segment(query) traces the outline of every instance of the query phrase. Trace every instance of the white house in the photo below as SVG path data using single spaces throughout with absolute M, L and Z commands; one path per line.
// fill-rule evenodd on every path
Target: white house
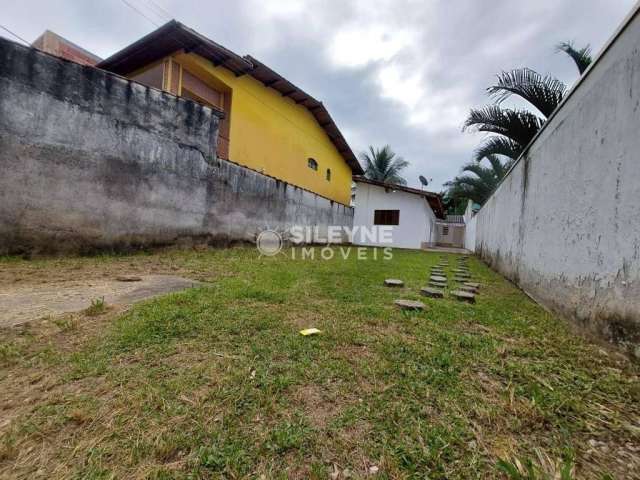
M 354 243 L 360 245 L 418 249 L 436 242 L 436 220 L 444 218 L 443 207 L 440 196 L 434 193 L 408 187 L 376 181 L 360 177 L 353 177 L 356 184 L 354 202 L 354 229 L 365 227 L 369 229 L 374 226 L 388 226 L 391 231 L 392 243 L 386 243 L 365 238 L 359 235 L 354 236 Z

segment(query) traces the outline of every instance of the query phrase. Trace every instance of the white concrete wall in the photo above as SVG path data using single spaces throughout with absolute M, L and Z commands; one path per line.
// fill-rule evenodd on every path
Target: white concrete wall
M 476 236 L 477 220 L 477 216 L 473 215 L 473 202 L 469 200 L 464 214 L 465 226 L 464 248 L 472 252 L 475 252 Z
M 640 18 L 636 13 L 567 100 L 549 121 L 539 136 L 477 215 L 476 252 L 494 268 L 514 281 L 544 305 L 576 320 L 578 324 L 633 349 L 640 343 Z
M 468 222 L 465 227 L 464 248 L 475 253 L 477 220 L 477 216 L 473 216 Z
M 354 226 L 369 227 L 373 226 L 375 210 L 400 210 L 399 226 L 392 226 L 393 244 L 391 245 L 354 238 L 354 243 L 360 245 L 383 246 L 392 246 L 398 248 L 405 248 L 420 249 L 423 242 L 435 242 L 435 232 L 434 227 L 436 218 L 426 199 L 422 196 L 401 191 L 385 191 L 385 188 L 379 186 L 357 182 L 356 187 L 354 222 Z

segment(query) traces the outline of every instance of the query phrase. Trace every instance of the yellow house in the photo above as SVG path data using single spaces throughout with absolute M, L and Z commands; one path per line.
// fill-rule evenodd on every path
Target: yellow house
M 345 205 L 350 204 L 352 175 L 361 175 L 363 171 L 352 151 L 323 104 L 253 57 L 241 57 L 174 20 L 163 26 L 100 63 L 98 67 L 180 96 L 206 104 L 223 111 L 225 116 L 220 125 L 218 145 L 218 156 L 308 190 Z

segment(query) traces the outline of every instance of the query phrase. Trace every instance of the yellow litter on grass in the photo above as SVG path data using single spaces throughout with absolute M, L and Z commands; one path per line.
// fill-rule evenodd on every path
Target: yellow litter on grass
M 316 328 L 308 328 L 310 329 L 305 329 L 300 331 L 299 333 L 304 336 L 315 335 L 321 333 L 321 330 L 320 330 Z

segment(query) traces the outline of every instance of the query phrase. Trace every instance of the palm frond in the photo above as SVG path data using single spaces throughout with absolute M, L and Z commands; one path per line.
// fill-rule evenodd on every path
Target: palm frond
M 503 164 L 501 160 L 495 155 L 489 155 L 484 158 L 491 164 L 492 172 L 498 182 L 504 177 L 507 171 L 511 167 L 511 162 L 507 162 Z
M 474 151 L 474 160 L 479 161 L 490 155 L 501 155 L 509 158 L 515 160 L 518 158 L 524 147 L 517 142 L 502 136 L 491 136 Z
M 482 205 L 489 197 L 497 187 L 504 176 L 511 162 L 503 164 L 499 157 L 495 156 L 491 156 L 487 158 L 490 165 L 486 167 L 478 162 L 471 162 L 464 165 L 461 170 L 464 175 L 458 175 L 451 181 L 444 184 L 447 189 L 446 197 L 454 200 L 469 199 Z M 473 175 L 467 175 L 463 173 L 469 173 Z
M 388 183 L 393 183 L 402 185 L 406 185 L 406 181 L 401 175 L 401 171 L 407 167 L 409 163 L 394 153 L 389 145 L 387 145 L 377 150 L 373 146 L 369 146 L 369 152 L 363 152 L 360 157 L 365 165 L 365 176 L 368 178 Z
M 558 106 L 566 92 L 566 85 L 558 79 L 548 75 L 543 76 L 531 69 L 527 68 L 521 68 L 512 70 L 508 72 L 503 71 L 501 74 L 497 75 L 497 83 L 487 89 L 488 94 L 497 100 L 498 105 L 512 95 L 517 95 L 527 101 L 540 111 L 545 117 L 549 117 L 553 110 Z
M 592 62 L 591 49 L 590 44 L 580 49 L 576 49 L 573 42 L 569 41 L 564 41 L 556 45 L 556 50 L 559 52 L 564 52 L 572 58 L 581 74 L 587 69 Z
M 522 145 L 527 145 L 539 130 L 544 122 L 544 121 L 532 113 L 522 109 L 518 110 L 508 109 L 504 109 L 497 105 L 492 105 L 477 109 L 471 109 L 469 116 L 463 125 L 463 130 L 473 127 L 479 131 L 489 132 L 502 135 Z

